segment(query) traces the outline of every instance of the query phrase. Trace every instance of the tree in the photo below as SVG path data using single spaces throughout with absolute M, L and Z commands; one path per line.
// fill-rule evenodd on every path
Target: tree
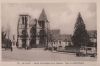
M 73 42 L 75 47 L 79 47 L 80 48 L 82 46 L 87 46 L 88 45 L 90 40 L 89 41 L 89 36 L 85 27 L 85 26 L 84 22 L 80 13 L 79 12 L 78 17 L 76 21 L 75 27 L 74 26 L 74 30 L 75 28 L 73 36 L 72 37 L 72 42 Z
M 2 33 L 2 42 L 3 44 L 6 38 L 6 34 L 3 30 Z

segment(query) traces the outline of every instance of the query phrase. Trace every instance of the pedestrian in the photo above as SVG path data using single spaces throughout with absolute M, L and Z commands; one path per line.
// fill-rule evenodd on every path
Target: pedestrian
M 6 38 L 4 42 L 5 46 L 4 45 L 5 51 L 7 47 L 7 43 L 8 43 Z
M 13 51 L 12 44 L 12 42 L 9 38 L 9 41 L 11 52 Z
M 13 48 L 11 46 L 11 51 L 13 51 Z
M 14 42 L 16 43 L 16 47 L 18 48 L 18 42 Z

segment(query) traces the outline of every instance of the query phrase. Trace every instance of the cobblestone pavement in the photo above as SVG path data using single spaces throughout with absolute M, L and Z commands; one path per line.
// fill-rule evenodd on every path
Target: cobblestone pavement
M 12 52 L 9 50 L 4 51 L 6 50 L 2 50 L 2 61 L 94 61 L 97 59 L 93 57 L 76 57 L 75 53 L 60 52 L 52 52 L 47 50 L 47 51 L 42 48 L 34 48 L 30 50 L 20 49 L 15 48 Z

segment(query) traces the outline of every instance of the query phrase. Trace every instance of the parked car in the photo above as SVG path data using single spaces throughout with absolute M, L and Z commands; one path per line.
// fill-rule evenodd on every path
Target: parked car
M 80 48 L 79 52 L 76 53 L 76 56 L 85 56 L 96 57 L 97 55 L 97 51 L 95 47 L 84 47 Z

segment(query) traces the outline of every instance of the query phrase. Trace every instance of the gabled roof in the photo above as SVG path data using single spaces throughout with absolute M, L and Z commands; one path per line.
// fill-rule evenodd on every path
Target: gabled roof
M 90 37 L 97 37 L 97 30 L 89 30 L 87 31 L 89 36 Z
M 43 9 L 39 17 L 39 20 L 47 20 L 47 16 L 44 9 Z
M 59 39 L 63 41 L 67 41 L 71 42 L 72 40 L 71 39 L 72 35 L 68 34 L 64 34 L 60 35 Z

